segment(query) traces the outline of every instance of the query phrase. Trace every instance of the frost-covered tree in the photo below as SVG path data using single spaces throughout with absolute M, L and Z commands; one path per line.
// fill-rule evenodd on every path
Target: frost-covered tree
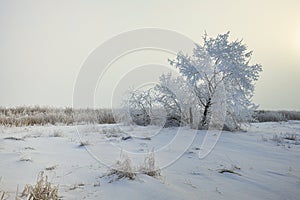
M 220 91 L 224 93 L 223 98 L 225 98 L 226 108 L 225 127 L 231 130 L 240 128 L 241 123 L 247 121 L 252 115 L 252 110 L 256 107 L 251 100 L 254 89 L 254 81 L 257 80 L 262 69 L 261 65 L 257 64 L 250 64 L 252 52 L 247 50 L 247 46 L 241 42 L 243 40 L 238 40 L 231 42 L 228 40 L 229 36 L 229 31 L 225 34 L 221 34 L 214 38 L 209 38 L 206 33 L 203 38 L 203 45 L 196 45 L 192 55 L 187 55 L 181 52 L 178 54 L 175 60 L 170 60 L 170 64 L 176 67 L 180 72 L 184 79 L 190 86 L 192 88 L 197 100 L 197 104 L 200 108 L 201 118 L 198 128 L 207 128 L 209 124 L 210 116 L 214 104 L 225 99 L 220 99 Z

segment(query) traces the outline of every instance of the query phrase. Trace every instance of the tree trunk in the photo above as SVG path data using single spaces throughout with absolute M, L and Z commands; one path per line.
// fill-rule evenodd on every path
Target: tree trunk
M 193 118 L 192 109 L 190 106 L 189 111 L 189 116 L 190 114 L 189 118 L 190 116 L 189 122 L 190 120 L 190 125 L 191 129 L 193 126 Z
M 199 129 L 207 129 L 208 121 L 208 117 L 209 111 L 211 104 L 211 98 L 209 98 L 204 108 L 203 116 L 201 121 L 200 124 Z

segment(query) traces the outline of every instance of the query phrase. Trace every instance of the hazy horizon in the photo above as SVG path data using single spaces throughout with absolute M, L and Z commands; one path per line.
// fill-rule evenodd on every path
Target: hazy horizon
M 187 36 L 197 43 L 202 43 L 202 37 L 205 31 L 211 36 L 231 31 L 231 40 L 242 39 L 253 52 L 252 63 L 259 63 L 264 67 L 256 86 L 254 97 L 254 102 L 260 105 L 259 109 L 268 110 L 300 110 L 300 95 L 297 88 L 300 84 L 300 11 L 300 1 L 293 0 L 281 1 L 240 1 L 236 0 L 224 1 L 159 1 L 143 2 L 134 0 L 129 2 L 115 1 L 34 1 L 8 1 L 0 0 L 0 43 L 0 88 L 2 95 L 0 102 L 0 107 L 32 106 L 71 107 L 75 82 L 82 65 L 92 51 L 104 42 L 118 34 L 135 29 L 150 27 L 172 30 Z M 97 107 L 109 107 L 109 93 L 118 86 L 109 83 L 117 77 L 122 65 L 139 65 L 150 62 L 161 63 L 166 66 L 168 58 L 172 58 L 173 54 L 150 52 L 135 53 L 115 63 L 108 79 L 99 92 L 99 85 L 95 86 Z M 134 85 L 129 80 L 136 79 L 154 79 L 158 71 L 168 71 L 166 68 L 146 73 L 144 77 L 138 77 L 133 74 L 122 82 L 127 81 L 123 88 Z

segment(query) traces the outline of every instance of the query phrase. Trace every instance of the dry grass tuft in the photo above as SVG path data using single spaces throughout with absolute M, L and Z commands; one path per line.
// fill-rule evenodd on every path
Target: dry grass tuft
M 123 178 L 126 178 L 130 180 L 134 180 L 136 176 L 136 172 L 135 174 L 134 169 L 132 166 L 130 158 L 125 153 L 121 152 L 120 160 L 117 161 L 115 165 L 110 171 L 107 175 L 107 176 L 111 176 L 115 175 L 117 177 L 108 182 L 113 182 L 119 180 Z
M 24 162 L 32 162 L 32 159 L 28 157 L 21 157 L 19 160 L 19 161 Z
M 87 141 L 81 141 L 79 145 L 78 146 L 78 147 L 82 147 L 90 145 L 91 144 Z
M 109 183 L 120 180 L 120 179 L 125 178 L 129 179 L 130 180 L 134 180 L 136 177 L 138 173 L 143 174 L 145 174 L 152 177 L 157 177 L 161 176 L 161 172 L 159 168 L 156 165 L 154 154 L 153 150 L 151 153 L 147 154 L 142 165 L 140 167 L 136 168 L 133 167 L 130 159 L 126 153 L 121 152 L 120 160 L 117 161 L 114 167 L 110 170 L 108 174 L 104 175 L 105 176 L 115 176 L 111 181 L 110 179 Z M 137 171 L 134 170 L 138 169 L 137 170 Z
M 278 134 L 274 134 L 272 138 L 269 139 L 277 144 L 277 146 L 281 146 L 291 148 L 293 144 L 294 145 L 300 145 L 300 142 L 299 135 L 298 135 L 294 133 L 282 133 Z M 266 140 L 267 142 L 267 139 Z
M 286 133 L 283 137 L 284 139 L 293 141 L 297 141 L 298 139 L 297 134 L 290 134 Z
M 150 153 L 145 157 L 143 165 L 140 168 L 140 172 L 143 174 L 145 174 L 152 177 L 159 177 L 161 175 L 161 171 L 160 170 L 156 165 L 155 160 L 154 153 L 153 151 Z
M 54 166 L 46 167 L 45 170 L 48 171 L 55 170 L 56 169 L 58 165 L 52 165 Z
M 0 200 L 4 200 L 8 199 L 8 196 L 7 196 L 5 191 L 0 191 Z M 2 178 L 3 177 L 0 177 L 0 183 Z
M 26 185 L 21 195 L 21 198 L 25 197 L 26 199 L 27 200 L 57 200 L 58 198 L 58 186 L 52 186 L 50 182 L 48 182 L 48 177 L 46 176 L 44 176 L 44 172 L 40 172 L 39 176 L 38 177 L 37 182 L 35 186 L 31 185 Z M 16 197 L 16 199 L 21 199 L 18 197 Z
M 5 200 L 9 198 L 5 196 L 5 192 L 3 191 L 0 197 L 0 200 Z
M 63 137 L 64 136 L 62 132 L 60 131 L 54 131 L 53 134 L 50 135 L 50 137 Z

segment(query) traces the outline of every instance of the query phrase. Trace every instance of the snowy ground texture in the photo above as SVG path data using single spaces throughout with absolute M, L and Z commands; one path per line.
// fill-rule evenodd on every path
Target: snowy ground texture
M 13 200 L 18 186 L 20 191 L 27 184 L 35 184 L 39 172 L 44 170 L 53 184 L 59 186 L 59 196 L 64 199 L 173 199 L 300 199 L 300 121 L 283 122 L 255 123 L 248 127 L 248 132 L 222 132 L 217 144 L 211 153 L 203 159 L 199 159 L 198 154 L 206 132 L 202 131 L 196 132 L 186 127 L 181 129 L 173 128 L 162 129 L 154 126 L 145 127 L 114 125 L 49 126 L 42 126 L 11 128 L 0 127 L 0 191 L 5 191 Z M 121 149 L 131 158 L 134 166 L 141 164 L 146 153 L 154 149 L 157 165 L 161 167 L 161 176 L 155 178 L 140 173 L 135 180 L 122 179 L 110 183 L 110 177 L 105 176 L 109 170 L 107 166 L 112 165 L 118 160 Z M 81 146 L 82 142 L 87 146 Z M 176 139 L 179 133 L 180 137 Z

